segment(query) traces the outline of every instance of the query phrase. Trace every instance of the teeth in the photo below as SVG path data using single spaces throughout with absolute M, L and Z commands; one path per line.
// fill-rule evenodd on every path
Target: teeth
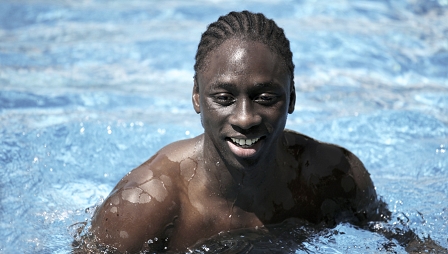
M 237 144 L 241 146 L 250 146 L 255 143 L 259 140 L 259 138 L 253 139 L 243 139 L 231 138 L 232 141 Z

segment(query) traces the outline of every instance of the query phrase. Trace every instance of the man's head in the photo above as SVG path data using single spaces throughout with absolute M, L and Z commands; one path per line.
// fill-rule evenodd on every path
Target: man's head
M 193 92 L 193 105 L 197 113 L 201 113 L 201 118 L 205 136 L 210 145 L 206 150 L 216 150 L 226 165 L 246 171 L 253 167 L 266 166 L 267 160 L 275 153 L 277 145 L 281 138 L 286 122 L 287 114 L 294 112 L 295 92 L 292 75 L 294 67 L 288 41 L 285 37 L 282 30 L 276 26 L 272 20 L 268 20 L 261 14 L 253 14 L 248 12 L 236 13 L 232 12 L 228 15 L 220 18 L 218 22 L 211 24 L 202 38 L 197 55 L 195 85 Z
M 255 14 L 247 11 L 241 12 L 231 12 L 225 16 L 221 16 L 216 22 L 210 24 L 207 29 L 202 35 L 195 58 L 196 62 L 194 67 L 195 71 L 195 77 L 206 65 L 206 56 L 215 49 L 220 46 L 223 42 L 232 38 L 259 42 L 265 44 L 270 50 L 278 55 L 284 62 L 292 81 L 294 77 L 294 66 L 289 41 L 285 36 L 283 29 L 278 27 L 274 21 L 266 18 L 263 14 L 259 13 Z

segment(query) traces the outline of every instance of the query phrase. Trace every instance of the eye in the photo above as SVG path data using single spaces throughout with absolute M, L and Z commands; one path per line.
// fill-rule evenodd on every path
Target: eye
M 264 105 L 270 105 L 274 104 L 277 100 L 278 96 L 271 94 L 262 94 L 258 96 L 255 99 L 256 102 L 261 104 Z
M 235 99 L 231 94 L 225 93 L 220 93 L 213 96 L 215 102 L 222 105 L 227 106 L 231 104 L 235 101 Z

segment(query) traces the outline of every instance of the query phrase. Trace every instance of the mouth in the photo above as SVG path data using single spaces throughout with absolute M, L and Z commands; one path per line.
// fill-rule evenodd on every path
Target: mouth
M 263 145 L 264 136 L 261 137 L 249 139 L 243 138 L 227 138 L 227 142 L 231 151 L 237 156 L 241 158 L 248 158 L 254 156 L 260 150 Z
M 246 148 L 250 147 L 260 140 L 262 138 L 246 139 L 230 138 L 231 141 L 236 145 L 241 147 Z

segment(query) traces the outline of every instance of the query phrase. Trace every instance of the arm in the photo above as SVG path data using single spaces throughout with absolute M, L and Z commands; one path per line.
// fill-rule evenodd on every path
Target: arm
M 381 200 L 375 199 L 376 195 L 375 191 L 370 187 L 369 181 L 371 182 L 367 172 L 361 162 L 357 157 L 350 153 L 348 156 L 355 181 L 359 187 L 360 191 L 358 194 L 357 200 L 359 200 L 358 209 L 361 213 L 357 215 L 359 216 L 365 217 L 365 222 L 372 221 L 386 222 L 391 219 L 391 212 L 389 211 L 385 202 Z M 397 226 L 389 223 L 378 228 L 370 225 L 368 229 L 374 232 L 380 233 L 390 240 L 395 240 L 406 249 L 407 252 L 412 253 L 421 253 L 428 252 L 429 249 L 435 253 L 447 253 L 448 250 L 441 246 L 430 238 L 431 237 L 421 239 L 410 227 L 407 223 L 399 222 L 403 225 Z
M 405 247 L 408 252 L 415 252 L 428 250 L 432 250 L 438 253 L 444 253 L 448 251 L 430 238 L 420 239 L 409 227 L 409 225 L 404 224 L 396 228 L 395 224 L 382 224 L 391 218 L 391 212 L 389 211 L 385 202 L 378 198 L 372 181 L 369 174 L 360 160 L 351 152 L 343 148 L 329 144 L 321 143 L 311 138 L 301 135 L 306 141 L 296 142 L 302 143 L 304 150 L 302 161 L 303 164 L 301 173 L 305 183 L 312 189 L 316 199 L 321 201 L 321 210 L 327 222 L 333 220 L 332 222 L 349 221 L 373 232 L 379 233 L 391 240 L 396 240 L 401 245 Z M 351 220 L 350 216 L 343 216 L 339 218 L 332 218 L 331 213 L 343 213 L 345 212 L 351 213 Z M 367 224 L 373 221 L 381 223 L 381 227 L 375 228 L 375 224 Z
M 317 196 L 316 199 L 321 201 L 320 210 L 324 220 L 331 224 L 337 223 L 341 221 L 349 221 L 360 226 L 368 221 L 380 219 L 382 212 L 390 213 L 385 208 L 385 204 L 378 200 L 374 186 L 369 174 L 360 160 L 351 152 L 343 148 L 333 145 L 310 140 L 307 146 L 307 151 L 304 155 L 304 160 L 308 162 L 309 166 L 304 168 L 303 175 Z
M 350 174 L 353 178 L 356 186 L 357 186 L 357 191 L 353 206 L 355 210 L 355 214 L 358 218 L 362 224 L 364 224 L 369 221 L 385 221 L 389 219 L 391 214 L 387 207 L 387 204 L 377 197 L 377 192 L 376 194 L 375 188 L 368 172 L 365 168 L 362 162 L 354 154 L 347 150 L 343 149 L 346 157 L 350 165 Z
M 122 252 L 126 251 L 131 253 L 140 251 L 150 239 L 155 243 L 149 247 L 163 248 L 167 243 L 162 241 L 167 238 L 167 231 L 173 224 L 178 212 L 179 204 L 173 178 L 169 173 L 171 167 L 176 166 L 174 162 L 169 161 L 166 156 L 157 154 L 147 162 L 132 171 L 120 181 L 111 193 L 103 203 L 96 211 L 92 220 L 91 231 L 96 238 L 97 242 L 104 246 L 111 246 Z

